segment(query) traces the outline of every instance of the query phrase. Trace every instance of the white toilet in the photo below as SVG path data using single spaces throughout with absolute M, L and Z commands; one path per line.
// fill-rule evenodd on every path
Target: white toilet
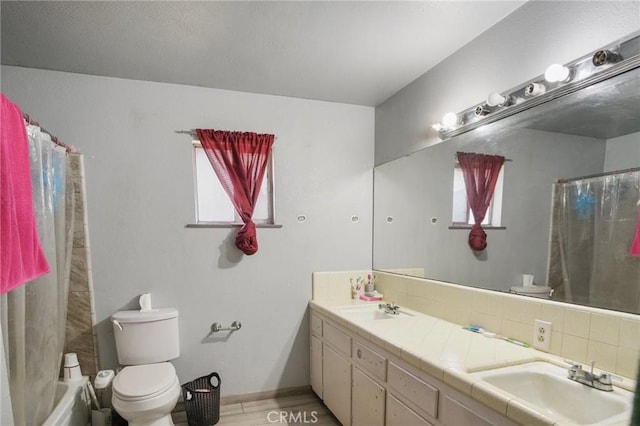
M 178 311 L 173 308 L 161 308 L 148 311 L 137 310 L 121 311 L 114 314 L 111 318 L 113 325 L 118 358 L 120 364 L 125 366 L 114 378 L 112 392 L 112 406 L 132 426 L 170 426 L 174 424 L 171 418 L 171 412 L 175 406 L 181 393 L 180 383 L 173 365 L 167 361 L 179 357 Z

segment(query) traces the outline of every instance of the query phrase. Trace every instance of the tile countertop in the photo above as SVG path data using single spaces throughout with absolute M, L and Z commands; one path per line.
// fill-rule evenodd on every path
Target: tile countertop
M 489 385 L 469 374 L 477 371 L 537 361 L 544 361 L 568 368 L 561 357 L 531 348 L 526 348 L 500 339 L 490 338 L 464 329 L 460 325 L 401 307 L 401 311 L 411 314 L 407 318 L 398 318 L 391 321 L 351 321 L 341 314 L 337 307 L 358 306 L 380 303 L 357 301 L 346 303 L 331 303 L 312 300 L 310 304 L 311 309 L 323 315 L 352 332 L 378 346 L 431 376 L 513 420 L 521 424 L 560 425 L 557 421 L 538 412 L 524 401 Z M 617 386 L 633 392 L 635 388 L 635 381 L 624 377 L 622 382 L 614 382 Z M 628 424 L 623 421 L 620 426 Z

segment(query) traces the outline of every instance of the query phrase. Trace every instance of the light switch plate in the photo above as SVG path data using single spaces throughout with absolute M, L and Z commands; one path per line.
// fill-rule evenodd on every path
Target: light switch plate
M 539 320 L 535 320 L 534 330 L 533 347 L 537 349 L 549 352 L 550 348 L 551 337 L 552 323 L 545 321 Z

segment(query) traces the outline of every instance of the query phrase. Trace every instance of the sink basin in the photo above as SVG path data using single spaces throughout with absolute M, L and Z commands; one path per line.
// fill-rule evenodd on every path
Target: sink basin
M 563 422 L 580 425 L 604 425 L 630 421 L 632 410 L 633 393 L 614 387 L 614 391 L 608 392 L 594 389 L 566 378 L 567 374 L 567 369 L 545 362 L 532 362 L 530 363 L 471 373 L 472 375 L 493 386 L 518 398 L 524 403 L 545 415 Z
M 398 315 L 390 314 L 385 313 L 383 310 L 379 309 L 377 305 L 366 305 L 364 306 L 352 306 L 337 308 L 338 313 L 344 316 L 349 320 L 358 321 L 385 320 L 389 320 L 401 318 L 409 318 L 411 315 L 401 310 Z

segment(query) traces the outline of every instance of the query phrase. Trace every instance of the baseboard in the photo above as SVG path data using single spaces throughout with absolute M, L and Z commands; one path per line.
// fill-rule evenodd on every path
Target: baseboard
M 303 394 L 311 392 L 311 388 L 310 384 L 305 386 L 286 388 L 260 392 L 237 395 L 225 396 L 221 397 L 221 405 L 227 405 L 261 400 Z

